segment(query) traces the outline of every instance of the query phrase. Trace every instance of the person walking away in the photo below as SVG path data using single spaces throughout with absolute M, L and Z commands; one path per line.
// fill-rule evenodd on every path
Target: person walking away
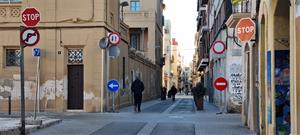
M 144 90 L 144 85 L 143 83 L 139 78 L 138 76 L 135 81 L 132 84 L 131 89 L 134 96 L 134 108 L 135 112 L 141 112 L 141 107 L 142 97 L 142 93 Z
M 166 87 L 162 87 L 161 96 L 161 100 L 166 100 L 167 90 L 167 88 Z
M 195 104 L 197 108 L 197 110 L 203 110 L 203 98 L 205 94 L 206 90 L 206 88 L 204 86 L 203 82 L 199 82 L 199 84 L 198 82 L 194 88 L 192 88 L 192 92 Z
M 171 97 L 172 95 L 172 100 L 175 101 L 175 96 L 177 92 L 177 90 L 175 86 L 173 85 L 170 90 L 170 92 L 169 90 Z

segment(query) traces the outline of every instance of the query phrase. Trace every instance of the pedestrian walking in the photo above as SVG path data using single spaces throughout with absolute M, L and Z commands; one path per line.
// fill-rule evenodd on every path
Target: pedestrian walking
M 138 78 L 140 77 L 136 77 L 136 79 L 132 84 L 131 89 L 134 96 L 134 111 L 137 112 L 141 112 L 141 107 L 142 97 L 142 93 L 144 90 L 144 86 L 143 82 Z
M 172 100 L 175 101 L 175 96 L 177 92 L 177 90 L 175 86 L 173 85 L 170 90 L 169 93 L 172 97 Z
M 197 110 L 203 110 L 203 96 L 205 95 L 206 89 L 204 86 L 203 82 L 199 82 L 195 87 L 193 87 L 191 91 L 192 91 L 193 96 L 195 104 L 197 108 Z
M 166 87 L 162 87 L 161 94 L 161 100 L 166 100 L 167 90 L 167 88 Z

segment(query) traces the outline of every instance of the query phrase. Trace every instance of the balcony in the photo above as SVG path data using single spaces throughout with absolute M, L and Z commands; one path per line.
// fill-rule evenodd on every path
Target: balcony
M 198 66 L 198 71 L 203 71 L 204 70 L 207 65 L 208 67 L 209 61 L 209 59 L 207 58 L 202 58 L 201 61 Z
M 0 4 L 0 23 L 19 23 L 20 21 L 21 4 L 22 3 L 12 3 L 10 4 Z
M 241 2 L 236 5 L 232 5 L 232 14 L 231 14 L 226 22 L 226 25 L 230 28 L 235 28 L 236 25 L 241 18 L 251 17 L 251 10 L 252 4 L 251 6 L 251 1 L 247 0 Z
M 124 16 L 125 22 L 128 21 L 145 20 L 153 19 L 155 18 L 155 14 L 151 13 L 153 12 L 145 11 L 126 11 L 125 13 L 124 11 Z

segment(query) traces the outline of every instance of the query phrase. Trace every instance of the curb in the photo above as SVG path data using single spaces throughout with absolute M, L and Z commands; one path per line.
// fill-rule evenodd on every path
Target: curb
M 47 122 L 46 120 L 45 123 L 40 126 L 35 126 L 32 128 L 26 128 L 26 134 L 27 134 L 37 131 L 37 130 L 49 127 L 53 125 L 58 124 L 63 121 L 60 119 L 53 119 L 55 120 L 51 120 Z
M 26 125 L 26 134 L 29 134 L 38 130 L 41 129 L 52 126 L 53 125 L 57 124 L 63 121 L 60 119 L 51 119 L 53 120 L 50 120 L 46 121 L 48 120 L 43 121 L 43 124 L 39 126 L 37 125 Z M 15 128 L 3 131 L 0 131 L 0 135 L 18 135 L 20 134 L 20 130 L 19 128 L 21 127 L 15 127 Z

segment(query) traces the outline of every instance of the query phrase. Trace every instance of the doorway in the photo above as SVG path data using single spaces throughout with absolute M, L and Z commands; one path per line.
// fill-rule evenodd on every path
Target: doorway
M 68 109 L 75 110 L 82 110 L 83 108 L 83 87 L 84 79 L 83 81 L 84 76 L 83 71 L 83 65 L 68 65 Z
M 278 1 L 275 9 L 274 20 L 274 34 L 274 54 L 273 52 L 274 60 L 274 68 L 275 91 L 274 95 L 275 109 L 275 123 L 276 129 L 275 127 L 276 134 L 290 134 L 291 127 L 290 118 L 290 68 L 289 63 L 290 59 L 289 55 L 290 37 L 290 22 L 290 18 L 289 7 L 289 2 L 281 0 L 282 1 Z

